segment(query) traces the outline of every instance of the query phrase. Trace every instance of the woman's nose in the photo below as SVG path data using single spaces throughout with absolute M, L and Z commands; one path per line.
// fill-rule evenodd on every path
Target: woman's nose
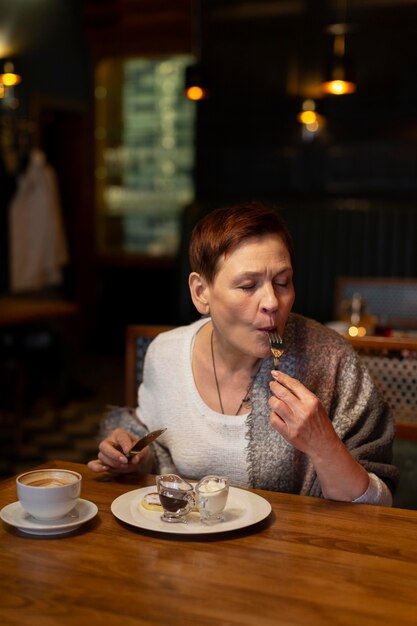
M 272 311 L 278 310 L 279 302 L 275 289 L 272 285 L 266 285 L 263 291 L 262 298 L 262 306 L 265 310 Z

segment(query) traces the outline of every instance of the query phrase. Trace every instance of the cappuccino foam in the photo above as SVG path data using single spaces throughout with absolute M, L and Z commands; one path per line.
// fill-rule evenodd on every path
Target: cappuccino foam
M 45 477 L 34 479 L 25 483 L 29 486 L 38 487 L 57 487 L 72 484 L 73 481 L 68 480 L 58 477 L 49 476 Z

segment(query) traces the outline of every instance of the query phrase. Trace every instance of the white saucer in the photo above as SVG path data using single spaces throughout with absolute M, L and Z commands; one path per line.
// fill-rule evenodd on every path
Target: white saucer
M 37 520 L 33 517 L 24 511 L 19 501 L 7 505 L 1 509 L 0 514 L 1 519 L 12 526 L 25 533 L 36 535 L 58 535 L 70 532 L 74 530 L 94 517 L 98 511 L 97 507 L 94 503 L 80 498 L 74 508 L 65 516 L 57 520 L 46 521 Z

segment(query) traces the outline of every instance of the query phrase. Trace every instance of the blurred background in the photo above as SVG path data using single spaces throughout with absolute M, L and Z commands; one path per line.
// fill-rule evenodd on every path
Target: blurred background
M 337 284 L 340 277 L 417 279 L 417 0 L 86 0 L 0 0 L 0 289 L 2 468 L 3 474 L 52 455 L 79 461 L 94 453 L 93 435 L 105 405 L 124 403 L 124 346 L 126 326 L 133 323 L 170 324 L 187 323 L 195 317 L 187 289 L 188 262 L 186 253 L 189 234 L 196 219 L 216 205 L 261 198 L 279 209 L 293 234 L 296 248 L 295 279 L 297 295 L 294 310 L 326 323 L 335 319 Z M 190 98 L 184 92 L 194 81 L 202 89 Z

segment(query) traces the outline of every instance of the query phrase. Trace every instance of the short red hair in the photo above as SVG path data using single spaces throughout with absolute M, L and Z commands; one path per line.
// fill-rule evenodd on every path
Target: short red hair
M 218 262 L 220 258 L 226 255 L 242 242 L 250 238 L 275 234 L 281 238 L 288 250 L 292 264 L 294 257 L 294 247 L 292 238 L 284 222 L 276 210 L 268 207 L 260 202 L 251 202 L 243 204 L 238 204 L 227 207 L 215 209 L 199 220 L 192 232 L 189 249 L 189 257 L 191 269 L 205 278 L 209 283 L 213 282 L 217 273 Z

